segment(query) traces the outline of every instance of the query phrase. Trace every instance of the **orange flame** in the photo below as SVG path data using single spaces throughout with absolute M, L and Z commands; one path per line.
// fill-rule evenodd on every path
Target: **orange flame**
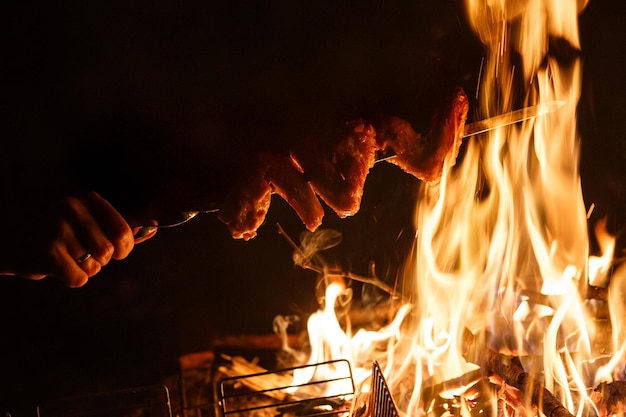
M 364 332 L 353 335 L 338 324 L 335 312 L 336 300 L 347 290 L 337 281 L 328 286 L 325 308 L 311 317 L 308 330 L 314 350 L 308 363 L 331 359 L 348 358 L 354 366 L 357 385 L 366 380 L 373 358 L 380 363 L 403 414 L 410 416 L 424 415 L 421 387 L 446 381 L 477 369 L 462 356 L 463 333 L 469 330 L 495 350 L 522 356 L 527 372 L 542 376 L 547 389 L 554 393 L 571 413 L 580 415 L 588 402 L 587 389 L 602 381 L 610 381 L 617 368 L 624 367 L 626 329 L 619 326 L 625 316 L 626 271 L 618 271 L 608 278 L 615 241 L 600 227 L 595 230 L 605 255 L 589 258 L 587 220 L 578 167 L 579 140 L 576 128 L 576 109 L 580 94 L 581 64 L 574 52 L 568 60 L 557 59 L 558 47 L 576 52 L 580 48 L 577 19 L 583 5 L 575 0 L 466 0 L 468 19 L 487 49 L 479 92 L 479 113 L 487 118 L 519 108 L 558 100 L 566 103 L 556 112 L 493 131 L 468 141 L 466 153 L 454 170 L 448 169 L 439 185 L 422 187 L 416 210 L 417 238 L 410 270 L 405 278 L 402 292 L 413 304 L 402 308 L 393 323 L 381 332 Z M 606 303 L 613 328 L 611 349 L 604 351 L 602 361 L 593 347 L 602 342 L 595 316 L 602 303 L 584 299 L 590 281 L 595 285 L 611 285 Z M 387 344 L 383 354 L 380 349 L 380 342 Z

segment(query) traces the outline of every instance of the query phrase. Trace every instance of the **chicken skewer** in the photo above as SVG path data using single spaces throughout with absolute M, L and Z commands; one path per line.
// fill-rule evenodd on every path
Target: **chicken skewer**
M 283 187 L 279 187 L 280 181 L 274 181 L 274 187 L 269 189 L 269 193 L 278 193 L 297 207 L 297 212 L 304 213 L 304 207 L 297 205 L 302 201 L 309 201 L 314 197 L 307 188 L 302 185 L 303 179 L 306 183 L 307 173 L 302 174 L 302 166 L 294 165 L 294 159 L 274 154 L 264 154 L 258 159 L 265 162 L 265 166 L 256 167 L 257 177 L 260 172 L 267 171 L 267 178 L 290 178 L 290 184 L 283 183 Z M 544 115 L 555 111 L 563 105 L 565 101 L 552 101 L 547 103 L 543 103 L 465 125 L 462 138 L 476 135 Z M 420 140 L 420 136 L 412 131 L 412 127 L 404 120 L 390 116 L 378 116 L 375 120 L 379 130 L 378 139 L 383 142 L 385 136 L 391 136 L 393 141 L 405 136 L 414 141 Z M 199 211 L 188 211 L 160 214 L 158 227 L 173 227 L 186 222 L 200 213 L 216 212 L 220 210 L 217 205 L 212 204 L 210 208 Z M 381 150 L 375 145 L 376 157 L 374 163 L 385 162 L 393 163 L 398 156 L 391 147 Z M 346 124 L 346 130 L 362 134 L 365 138 L 373 133 L 365 131 L 366 125 L 363 121 L 353 121 Z M 314 215 L 308 217 L 307 224 L 314 224 L 317 220 Z M 305 190 L 306 198 L 298 197 L 296 190 Z M 240 193 L 244 192 L 249 186 L 240 183 Z M 267 198 L 267 187 L 262 187 L 263 198 Z M 358 154 L 348 156 L 358 162 Z M 343 215 L 353 215 L 349 208 Z M 430 176 L 437 178 L 436 172 L 429 172 Z
M 346 123 L 345 129 L 336 141 L 325 148 L 316 138 L 309 138 L 291 150 L 289 156 L 272 153 L 261 154 L 255 163 L 241 179 L 219 208 L 218 218 L 227 225 L 233 238 L 252 239 L 263 222 L 269 208 L 272 194 L 278 194 L 293 208 L 309 230 L 316 230 L 321 224 L 324 212 L 320 199 L 336 212 L 342 218 L 354 215 L 360 208 L 365 180 L 369 171 L 377 162 L 384 161 L 397 165 L 406 172 L 427 183 L 437 183 L 443 174 L 445 158 L 450 157 L 454 166 L 463 138 L 553 112 L 565 103 L 557 101 L 525 108 L 509 113 L 469 124 L 465 124 L 469 105 L 467 95 L 458 87 L 444 104 L 433 113 L 431 130 L 423 136 L 415 132 L 410 123 L 398 117 L 386 115 L 378 115 L 370 120 L 360 119 Z
M 273 192 L 280 195 L 296 212 L 309 231 L 316 230 L 321 224 L 324 212 L 320 199 L 342 218 L 356 214 L 360 207 L 365 180 L 369 171 L 375 163 L 379 152 L 392 150 L 396 156 L 389 161 L 420 179 L 430 182 L 436 181 L 441 175 L 445 156 L 451 151 L 455 160 L 462 140 L 468 108 L 468 100 L 464 91 L 458 88 L 444 106 L 434 112 L 432 130 L 424 138 L 416 133 L 408 122 L 392 116 L 378 116 L 370 121 L 362 119 L 349 122 L 337 140 L 326 146 L 315 138 L 309 138 L 292 149 L 289 156 L 262 154 L 227 197 L 218 212 L 218 218 L 226 224 L 233 238 L 251 239 L 264 221 Z

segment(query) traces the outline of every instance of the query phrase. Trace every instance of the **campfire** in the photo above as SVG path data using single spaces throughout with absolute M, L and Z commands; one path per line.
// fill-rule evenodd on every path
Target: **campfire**
M 491 117 L 526 107 L 558 101 L 564 104 L 555 111 L 470 138 L 459 161 L 447 160 L 440 184 L 423 186 L 418 199 L 415 220 L 417 232 L 411 260 L 401 281 L 391 290 L 387 311 L 392 318 L 380 329 L 357 328 L 350 322 L 351 280 L 364 278 L 323 266 L 318 267 L 326 292 L 319 311 L 309 317 L 305 347 L 289 344 L 286 326 L 277 326 L 285 337 L 282 348 L 297 366 L 289 369 L 288 382 L 276 382 L 277 373 L 251 369 L 264 391 L 280 387 L 281 399 L 309 398 L 307 385 L 331 380 L 334 376 L 314 371 L 316 364 L 346 360 L 350 365 L 349 379 L 355 391 L 331 386 L 317 398 L 342 398 L 341 405 L 328 413 L 339 415 L 404 416 L 490 414 L 544 415 L 550 417 L 623 414 L 625 344 L 623 270 L 611 270 L 614 241 L 604 230 L 603 223 L 592 225 L 602 253 L 590 254 L 588 219 L 594 204 L 583 201 L 578 164 L 580 148 L 576 117 L 582 73 L 577 21 L 582 2 L 549 0 L 501 1 L 467 0 L 467 17 L 485 47 L 474 116 Z M 296 258 L 316 251 L 310 247 L 298 246 Z M 393 408 L 379 408 L 382 401 L 391 401 Z M 374 276 L 364 279 L 376 285 Z M 237 373 L 227 366 L 223 372 Z

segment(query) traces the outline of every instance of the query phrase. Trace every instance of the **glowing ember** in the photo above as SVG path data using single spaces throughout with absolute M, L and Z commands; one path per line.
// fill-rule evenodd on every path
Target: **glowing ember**
M 487 401 L 492 409 L 524 414 L 545 413 L 550 393 L 566 413 L 579 415 L 593 407 L 588 390 L 602 382 L 609 383 L 624 370 L 625 329 L 619 327 L 625 314 L 626 272 L 618 271 L 608 279 L 614 242 L 601 227 L 595 232 L 605 255 L 589 258 L 587 219 L 578 168 L 579 148 L 575 115 L 580 92 L 581 72 L 577 20 L 581 5 L 575 0 L 467 0 L 468 19 L 487 49 L 480 82 L 477 113 L 486 118 L 520 108 L 560 100 L 566 104 L 553 113 L 481 135 L 470 141 L 463 159 L 454 170 L 448 169 L 439 185 L 422 187 L 416 213 L 417 235 L 411 267 L 400 290 L 407 303 L 398 312 L 395 320 L 386 328 L 376 332 L 361 330 L 353 335 L 350 328 L 339 324 L 337 310 L 345 311 L 351 297 L 340 277 L 328 278 L 325 307 L 310 318 L 308 330 L 312 348 L 308 363 L 345 358 L 352 364 L 357 385 L 365 395 L 373 359 L 379 362 L 402 415 L 450 414 L 455 406 L 461 413 L 480 412 L 485 408 L 476 402 L 477 391 L 494 393 Z M 586 300 L 588 285 L 609 285 L 606 301 Z M 519 385 L 516 390 L 509 387 L 513 372 Z M 612 333 L 601 332 L 602 323 L 609 323 Z M 552 416 L 560 413 L 558 406 L 549 405 Z M 608 311 L 604 321 L 597 319 L 600 311 Z M 527 401 L 521 391 L 527 390 L 533 398 Z M 443 397 L 457 399 L 441 405 Z M 307 377 L 296 375 L 297 384 Z M 562 59 L 563 47 L 569 59 Z

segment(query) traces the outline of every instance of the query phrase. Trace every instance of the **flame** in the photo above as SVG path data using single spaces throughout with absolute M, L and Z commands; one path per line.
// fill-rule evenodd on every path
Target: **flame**
M 580 415 L 588 404 L 587 391 L 596 384 L 611 381 L 624 366 L 626 329 L 620 325 L 625 314 L 626 270 L 609 274 L 615 242 L 599 223 L 595 231 L 604 254 L 590 257 L 587 218 L 578 166 L 580 147 L 576 126 L 576 111 L 581 85 L 580 45 L 577 18 L 584 4 L 575 0 L 466 0 L 468 20 L 486 47 L 486 56 L 481 75 L 477 112 L 486 118 L 522 107 L 563 100 L 564 106 L 551 113 L 469 139 L 464 157 L 453 170 L 447 168 L 439 185 L 422 187 L 416 210 L 417 234 L 414 253 L 401 293 L 412 302 L 402 307 L 389 327 L 377 332 L 361 330 L 355 334 L 337 319 L 338 304 L 347 304 L 352 297 L 340 278 L 328 283 L 324 308 L 310 318 L 308 328 L 312 349 L 308 363 L 345 357 L 354 365 L 356 385 L 365 385 L 373 358 L 380 363 L 403 416 L 420 416 L 431 412 L 424 403 L 423 388 L 466 375 L 479 367 L 464 357 L 463 340 L 468 330 L 489 349 L 522 357 L 526 372 L 541 376 L 546 386 L 573 415 Z M 610 347 L 597 351 L 606 335 L 599 331 L 597 313 L 608 307 L 608 319 L 613 328 Z M 588 284 L 610 286 L 606 302 L 585 299 Z M 296 375 L 296 383 L 310 376 Z

